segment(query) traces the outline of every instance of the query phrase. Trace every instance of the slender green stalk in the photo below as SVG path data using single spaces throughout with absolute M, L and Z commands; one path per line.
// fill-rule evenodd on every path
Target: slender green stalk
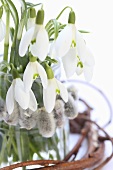
M 60 13 L 56 18 L 58 20 L 64 11 L 68 8 L 71 10 L 73 9 L 69 6 L 66 6 Z
M 20 40 L 21 40 L 23 30 L 24 26 L 26 23 L 27 9 L 26 3 L 25 0 L 22 0 L 22 5 L 23 3 L 22 8 L 21 19 L 20 20 L 17 34 L 17 39 Z
M 16 42 L 18 29 L 19 19 L 17 10 L 15 6 L 11 0 L 6 0 L 7 4 L 9 5 L 9 9 L 15 24 L 15 27 L 13 39 L 11 48 L 10 59 L 10 63 L 14 63 L 15 51 L 16 51 L 15 47 L 16 49 Z
M 10 12 L 8 6 L 6 6 L 5 10 L 6 8 L 6 32 L 4 44 L 4 55 L 3 59 L 4 61 L 8 61 L 8 54 L 9 44 L 9 40 L 10 26 Z

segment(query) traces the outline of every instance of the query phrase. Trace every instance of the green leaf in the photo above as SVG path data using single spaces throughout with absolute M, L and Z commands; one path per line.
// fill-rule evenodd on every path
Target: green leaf
M 9 89 L 10 83 L 8 80 L 7 76 L 2 76 L 4 75 L 0 76 L 0 94 L 1 98 L 5 100 L 7 91 Z
M 81 33 L 91 33 L 89 31 L 83 30 L 77 30 Z

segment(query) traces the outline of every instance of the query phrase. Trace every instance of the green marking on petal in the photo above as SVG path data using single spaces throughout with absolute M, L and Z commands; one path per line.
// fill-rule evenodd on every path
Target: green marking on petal
M 77 64 L 77 67 L 83 68 L 83 64 L 80 60 Z
M 35 39 L 31 41 L 32 46 L 35 42 L 36 44 L 36 39 Z
M 38 75 L 37 73 L 33 75 L 33 79 L 35 80 L 38 76 L 39 78 L 39 73 Z
M 71 47 L 76 47 L 76 43 L 75 40 L 72 40 Z
M 59 94 L 60 94 L 60 90 L 58 89 L 56 89 L 56 93 Z

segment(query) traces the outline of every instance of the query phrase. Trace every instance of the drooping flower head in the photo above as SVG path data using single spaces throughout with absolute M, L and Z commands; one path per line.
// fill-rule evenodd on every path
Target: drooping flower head
M 27 30 L 23 37 L 22 37 L 19 48 L 19 54 L 20 56 L 24 56 L 26 53 L 28 49 L 28 46 L 33 56 L 38 57 L 42 62 L 46 57 L 48 52 L 49 44 L 49 38 L 46 30 L 43 24 L 44 20 L 44 10 L 42 9 L 38 11 L 35 24 L 34 26 Z
M 85 77 L 87 80 L 90 80 L 92 76 L 91 77 L 94 64 L 94 60 L 93 56 L 90 51 L 90 58 L 89 55 L 89 51 L 86 45 L 86 43 L 83 38 L 81 34 L 77 29 L 75 25 L 75 14 L 73 10 L 69 13 L 68 23 L 66 27 L 60 32 L 58 37 L 56 40 L 55 45 L 54 49 L 55 47 L 56 54 L 57 56 L 62 58 L 62 61 L 63 65 L 67 78 L 70 78 L 76 71 L 77 75 L 78 73 L 77 71 L 79 67 L 81 71 L 81 73 L 79 70 L 79 75 L 80 74 L 84 71 Z M 85 66 L 84 68 L 85 63 L 90 63 L 87 65 L 89 65 L 91 69 L 88 70 L 90 71 L 86 71 Z M 92 63 L 91 65 L 89 64 Z
M 30 61 L 27 65 L 23 75 L 23 80 L 26 93 L 27 92 L 29 92 L 32 86 L 34 80 L 39 76 L 40 76 L 41 81 L 44 89 L 45 88 L 47 87 L 47 75 L 45 70 L 42 65 L 38 62 L 36 57 L 31 56 L 30 59 Z
M 6 99 L 6 105 L 8 113 L 11 114 L 13 113 L 15 101 L 21 106 L 19 107 L 21 107 L 26 110 L 28 108 L 29 108 L 33 111 L 36 111 L 37 107 L 37 102 L 35 97 L 34 94 L 30 88 L 30 91 L 29 92 L 25 92 L 24 88 L 24 84 L 19 75 L 16 69 L 15 68 L 11 69 L 13 70 L 13 78 L 14 78 L 11 85 L 8 90 L 7 92 Z
M 61 96 L 61 98 L 65 101 L 63 102 L 67 102 L 68 100 L 68 93 L 66 87 L 59 81 L 54 77 L 54 74 L 51 67 L 50 66 L 46 64 L 46 71 L 48 79 L 48 84 L 46 89 L 43 89 L 43 99 L 44 105 L 48 113 L 49 111 L 49 113 L 52 112 L 53 109 L 55 105 L 56 97 L 57 94 Z

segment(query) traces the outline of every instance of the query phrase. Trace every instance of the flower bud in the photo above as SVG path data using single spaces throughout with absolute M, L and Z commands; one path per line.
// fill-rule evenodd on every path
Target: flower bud
M 77 101 L 75 101 L 71 95 L 72 94 L 68 94 L 68 101 L 69 102 L 65 103 L 64 109 L 65 108 L 64 112 L 65 116 L 69 118 L 70 119 L 75 119 L 73 118 L 77 117 L 78 113 L 78 105 Z
M 75 13 L 74 11 L 70 11 L 68 21 L 69 24 L 75 24 L 75 18 L 76 20 Z
M 40 10 L 38 10 L 36 18 L 36 24 L 41 25 L 43 25 L 44 19 L 44 10 L 42 9 Z
M 44 108 L 42 108 L 38 110 L 38 115 L 37 124 L 39 131 L 40 134 L 44 137 L 48 138 L 53 136 L 54 135 L 56 126 L 55 125 L 55 120 L 52 113 L 48 113 Z
M 20 112 L 19 109 L 19 104 L 15 101 L 14 105 L 14 109 L 12 113 L 9 115 L 8 113 L 7 116 L 6 115 L 4 119 L 6 122 L 7 123 L 10 125 L 15 125 L 16 127 L 17 123 L 18 125 Z
M 35 8 L 30 8 L 28 11 L 28 18 L 35 18 L 36 16 L 36 12 Z

